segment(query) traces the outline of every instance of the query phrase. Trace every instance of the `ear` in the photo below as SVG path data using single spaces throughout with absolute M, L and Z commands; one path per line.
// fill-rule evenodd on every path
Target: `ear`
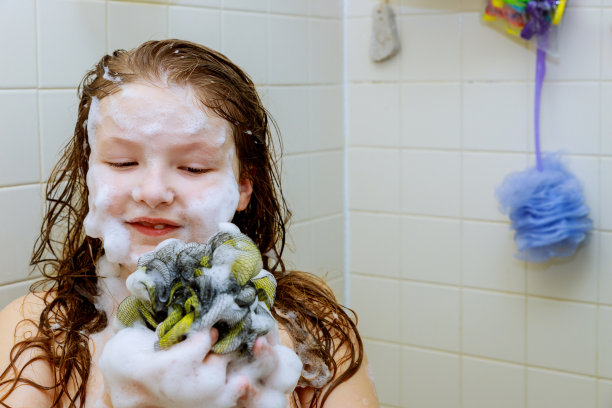
M 253 184 L 251 179 L 247 178 L 241 178 L 239 181 L 239 189 L 240 195 L 238 205 L 236 211 L 243 211 L 248 205 L 250 201 L 251 196 L 253 189 Z

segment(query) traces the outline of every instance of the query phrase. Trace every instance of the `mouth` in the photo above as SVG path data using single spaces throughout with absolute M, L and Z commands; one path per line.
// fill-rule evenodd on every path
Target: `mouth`
M 128 225 L 144 235 L 155 237 L 163 236 L 171 233 L 180 228 L 180 225 L 170 220 L 159 218 L 153 218 L 141 217 L 126 222 Z

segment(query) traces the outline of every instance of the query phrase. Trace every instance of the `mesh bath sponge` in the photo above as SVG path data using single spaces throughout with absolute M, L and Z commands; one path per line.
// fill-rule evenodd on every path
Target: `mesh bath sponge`
M 126 282 L 131 294 L 119 306 L 116 319 L 117 329 L 141 324 L 156 332 L 158 338 L 155 349 L 165 349 L 185 339 L 190 332 L 215 327 L 219 332 L 219 339 L 213 348 L 213 352 L 222 353 L 238 352 L 250 353 L 256 338 L 265 334 L 273 328 L 275 323 L 270 311 L 275 298 L 276 282 L 272 274 L 264 270 L 261 255 L 255 244 L 235 226 L 228 224 L 205 244 L 187 243 L 174 239 L 162 242 L 154 251 L 143 255 L 138 261 L 138 270 L 131 275 Z

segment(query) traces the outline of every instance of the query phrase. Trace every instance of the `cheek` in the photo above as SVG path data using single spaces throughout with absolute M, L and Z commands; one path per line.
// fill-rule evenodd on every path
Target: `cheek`
M 87 176 L 87 184 L 89 192 L 89 199 L 90 211 L 101 211 L 113 215 L 119 214 L 123 208 L 125 200 L 131 193 L 131 189 L 128 185 L 125 180 L 118 179 L 111 173 L 101 166 L 92 166 L 89 170 Z
M 237 207 L 239 199 L 239 188 L 232 174 L 218 180 L 214 183 L 206 187 L 194 191 L 186 197 L 187 205 L 187 210 L 191 218 L 194 218 L 197 224 L 204 224 L 209 228 L 217 229 L 216 228 L 220 222 L 227 222 L 232 219 Z

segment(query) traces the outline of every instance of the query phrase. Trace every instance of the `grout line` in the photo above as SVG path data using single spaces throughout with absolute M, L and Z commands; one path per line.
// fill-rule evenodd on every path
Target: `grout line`
M 36 42 L 36 96 L 37 116 L 38 146 L 38 150 L 39 158 L 38 156 L 39 168 L 39 183 L 43 182 L 44 173 L 43 164 L 43 144 L 41 122 L 40 86 L 40 61 L 39 57 L 40 51 L 39 30 L 40 22 L 38 16 L 39 15 L 38 11 L 39 7 L 38 0 L 34 1 L 35 38 Z M 44 198 L 41 193 L 41 210 L 44 211 Z
M 343 63 L 342 67 L 343 71 L 343 81 L 342 85 L 343 93 L 343 110 L 344 140 L 343 153 L 344 157 L 343 170 L 343 195 L 344 200 L 343 204 L 344 222 L 344 303 L 347 307 L 351 307 L 351 300 L 350 295 L 351 291 L 350 272 L 350 252 L 351 248 L 350 233 L 350 210 L 349 199 L 350 191 L 349 184 L 350 180 L 349 167 L 349 144 L 350 132 L 348 116 L 349 112 L 348 95 L 348 67 L 347 50 L 348 46 L 347 35 L 347 20 L 348 0 L 343 0 L 343 7 L 342 23 L 343 49 L 342 51 Z

